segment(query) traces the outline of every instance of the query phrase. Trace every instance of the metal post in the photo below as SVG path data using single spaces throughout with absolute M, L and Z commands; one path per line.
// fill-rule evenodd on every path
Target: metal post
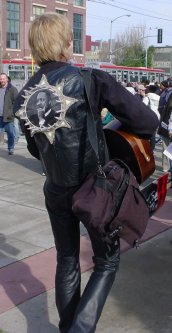
M 115 18 L 116 19 L 111 20 L 110 27 L 110 33 L 109 48 L 109 60 L 112 64 L 112 26 L 113 22 L 117 20 L 118 18 L 125 17 L 129 17 L 132 15 L 125 14 L 127 15 L 122 15 Z
M 147 69 L 148 61 L 148 50 L 146 46 L 145 51 L 145 66 Z
M 113 20 L 111 20 L 110 27 L 110 33 L 109 48 L 109 60 L 111 64 L 112 61 L 112 26 Z

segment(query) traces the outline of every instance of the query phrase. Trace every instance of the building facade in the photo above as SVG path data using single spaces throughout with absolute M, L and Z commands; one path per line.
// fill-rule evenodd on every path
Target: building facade
M 153 68 L 159 68 L 164 69 L 166 73 L 170 75 L 171 78 L 172 76 L 172 46 L 167 46 L 163 47 L 155 47 L 155 48 L 153 56 Z
M 1 47 L 0 51 L 1 65 L 3 59 L 14 59 L 27 60 L 31 59 L 31 54 L 28 42 L 28 32 L 31 21 L 37 16 L 47 12 L 56 12 L 67 16 L 72 26 L 74 39 L 73 42 L 73 61 L 76 63 L 85 63 L 85 49 L 86 47 L 85 42 L 86 20 L 86 0 L 39 0 L 35 1 L 31 0 L 0 0 L 0 41 Z
M 92 62 L 96 62 L 100 60 L 100 54 L 101 42 L 99 41 L 92 41 L 92 37 L 90 35 L 86 35 L 86 48 L 85 59 L 86 63 Z

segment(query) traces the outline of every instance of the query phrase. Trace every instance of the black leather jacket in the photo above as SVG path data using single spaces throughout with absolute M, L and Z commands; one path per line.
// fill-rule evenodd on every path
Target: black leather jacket
M 25 90 L 39 83 L 42 75 L 45 74 L 50 85 L 55 86 L 64 79 L 63 95 L 74 98 L 78 101 L 71 106 L 66 113 L 66 120 L 69 124 L 70 128 L 63 127 L 56 129 L 54 143 L 50 143 L 47 138 L 43 133 L 36 133 L 31 139 L 30 132 L 24 127 L 30 153 L 37 158 L 40 157 L 44 166 L 48 181 L 59 186 L 73 186 L 77 185 L 86 177 L 89 172 L 97 168 L 97 160 L 95 154 L 90 145 L 88 137 L 86 122 L 88 103 L 85 94 L 83 80 L 77 68 L 65 63 L 51 62 L 42 66 L 40 70 L 31 78 L 24 88 Z M 136 133 L 150 136 L 154 131 L 158 124 L 157 116 L 142 103 L 136 102 L 132 95 L 109 75 L 101 71 L 93 70 L 91 86 L 91 102 L 94 113 L 94 116 L 97 128 L 100 161 L 103 165 L 105 160 L 104 153 L 104 143 L 100 113 L 103 107 L 107 107 L 111 113 L 115 116 L 122 122 L 124 126 Z M 23 102 L 23 89 L 18 97 L 14 107 L 14 113 L 18 110 Z M 145 116 L 148 111 L 150 115 Z

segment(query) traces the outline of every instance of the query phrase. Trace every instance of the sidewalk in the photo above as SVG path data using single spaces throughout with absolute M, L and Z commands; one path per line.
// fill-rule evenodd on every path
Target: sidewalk
M 42 175 L 41 163 L 35 159 L 27 152 L 25 140 L 22 136 L 16 147 L 14 156 L 7 155 L 6 144 L 0 144 L 0 163 L 1 167 L 0 180 L 0 304 L 0 329 L 7 333 L 58 333 L 58 319 L 54 299 L 55 252 L 53 238 L 44 202 L 42 187 L 45 179 Z M 171 299 L 172 287 L 172 201 L 170 189 L 164 205 L 149 222 L 141 247 L 137 250 L 128 248 L 127 244 L 121 241 L 121 264 L 115 283 L 109 296 L 95 333 L 172 333 L 172 303 Z M 83 288 L 87 281 L 92 267 L 92 254 L 90 242 L 84 229 L 81 224 L 81 263 Z M 159 174 L 160 154 L 158 148 L 156 154 L 157 169 L 154 178 Z

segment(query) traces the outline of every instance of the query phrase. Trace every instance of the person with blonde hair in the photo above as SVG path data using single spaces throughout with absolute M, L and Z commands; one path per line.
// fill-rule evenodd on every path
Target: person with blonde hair
M 45 201 L 51 224 L 57 251 L 57 265 L 55 281 L 55 297 L 60 320 L 59 329 L 61 333 L 94 333 L 107 297 L 115 279 L 120 260 L 120 244 L 118 235 L 108 242 L 96 236 L 92 230 L 88 230 L 94 254 L 93 259 L 94 269 L 82 294 L 81 291 L 81 274 L 79 257 L 80 253 L 80 222 L 72 210 L 72 200 L 73 196 L 90 172 L 94 172 L 98 166 L 97 158 L 90 144 L 87 129 L 87 114 L 89 106 L 82 75 L 78 67 L 71 65 L 73 39 L 72 31 L 67 17 L 54 13 L 45 13 L 34 20 L 31 24 L 29 31 L 29 42 L 34 60 L 41 67 L 26 84 L 18 96 L 14 106 L 14 113 L 22 120 L 30 153 L 35 157 L 42 160 L 46 175 L 44 187 Z M 99 70 L 87 68 L 91 75 L 90 82 L 91 88 L 89 101 L 94 111 L 94 119 L 97 130 L 100 164 L 105 165 L 105 146 L 101 118 L 101 110 L 105 108 L 122 123 L 125 128 L 139 135 L 149 138 L 156 128 L 158 120 L 155 114 L 147 109 L 145 105 L 137 100 L 109 74 Z M 53 100 L 52 109 L 55 120 L 43 125 L 32 123 L 31 118 L 37 111 L 36 102 L 38 93 L 49 91 L 49 99 Z

